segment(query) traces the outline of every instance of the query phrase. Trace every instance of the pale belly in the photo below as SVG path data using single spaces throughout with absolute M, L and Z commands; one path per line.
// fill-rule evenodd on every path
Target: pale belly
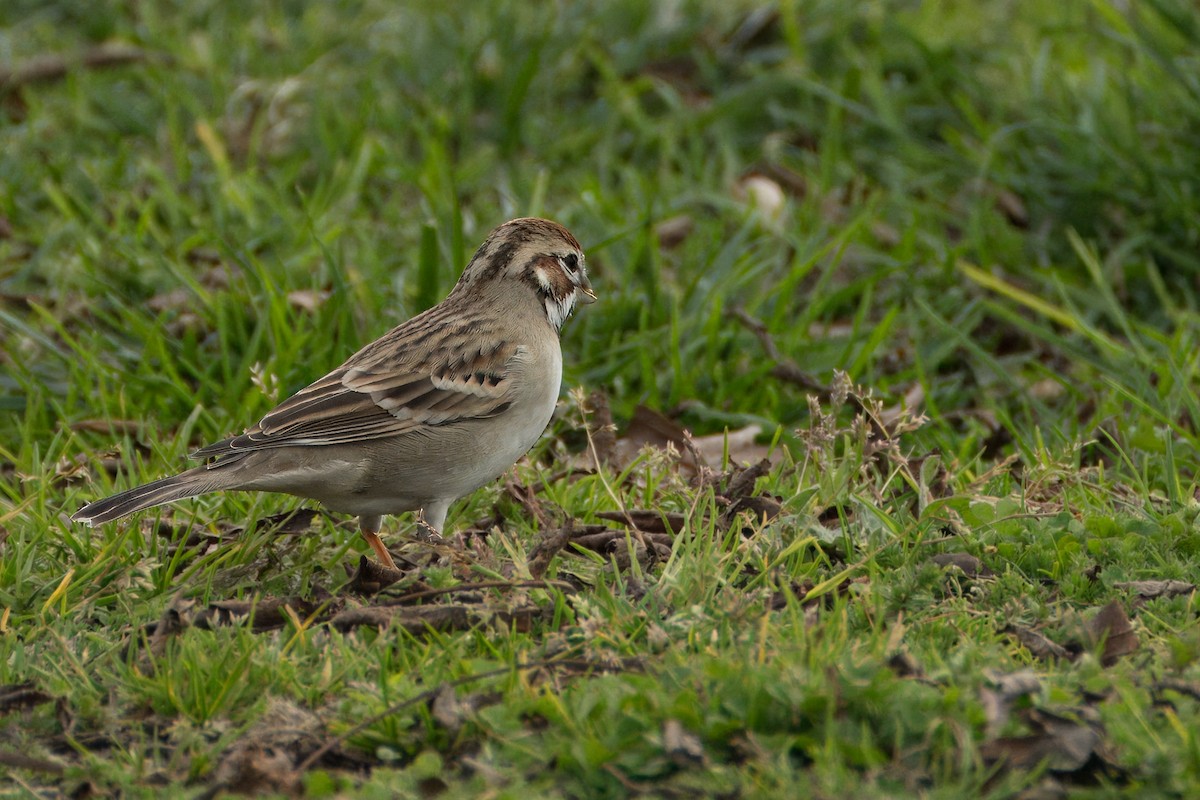
M 539 382 L 536 396 L 527 398 L 520 413 L 510 410 L 494 418 L 474 420 L 417 430 L 404 435 L 351 445 L 296 448 L 292 458 L 284 458 L 284 449 L 254 455 L 245 461 L 258 461 L 255 478 L 239 488 L 281 492 L 318 500 L 332 511 L 361 515 L 397 514 L 453 501 L 496 479 L 527 453 L 543 433 L 553 414 L 561 379 L 561 361 L 556 362 L 551 381 Z M 287 468 L 272 470 L 264 461 L 270 457 L 277 467 L 288 461 Z

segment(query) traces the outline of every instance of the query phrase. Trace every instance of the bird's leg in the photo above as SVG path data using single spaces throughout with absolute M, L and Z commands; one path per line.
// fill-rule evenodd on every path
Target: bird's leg
M 380 537 L 377 532 L 381 523 L 381 517 L 362 515 L 360 519 L 360 532 L 375 553 L 381 563 L 390 569 L 399 571 Z

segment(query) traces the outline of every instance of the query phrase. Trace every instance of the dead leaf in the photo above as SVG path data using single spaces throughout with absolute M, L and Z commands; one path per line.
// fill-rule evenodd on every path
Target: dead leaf
M 521 633 L 529 633 L 533 628 L 535 622 L 545 621 L 551 618 L 552 612 L 544 607 L 529 605 L 509 610 L 502 610 L 486 615 L 482 615 L 475 620 L 476 624 L 484 622 L 489 622 L 506 629 L 511 629 Z
M 694 477 L 706 472 L 709 464 L 719 464 L 727 449 L 731 464 L 751 463 L 767 456 L 770 448 L 755 443 L 762 430 L 760 426 L 750 425 L 740 429 L 695 438 L 675 421 L 659 412 L 638 405 L 624 433 L 616 439 L 609 454 L 607 443 L 601 451 L 601 443 L 592 435 L 602 461 L 619 470 L 631 464 L 647 446 L 672 453 L 681 472 Z M 576 461 L 578 467 L 590 470 L 596 468 L 595 459 L 588 453 Z
M 756 444 L 756 438 L 762 434 L 761 426 L 752 424 L 736 430 L 694 438 L 694 444 L 708 464 L 721 465 L 723 457 L 727 451 L 730 464 L 746 464 L 766 459 L 769 452 L 768 446 Z
M 1008 723 L 1013 706 L 1019 699 L 1041 692 L 1041 682 L 1039 676 L 1031 670 L 1021 670 L 1013 673 L 986 673 L 993 686 L 981 689 L 980 697 L 986 715 L 988 736 L 993 738 Z
M 286 297 L 289 304 L 298 309 L 312 313 L 325 303 L 332 294 L 328 291 L 310 290 L 295 290 L 288 293 Z
M 1022 716 L 1035 732 L 1031 735 L 1000 738 L 982 743 L 980 751 L 986 760 L 1000 762 L 1010 769 L 1031 770 L 1043 763 L 1056 772 L 1072 773 L 1080 770 L 1091 760 L 1102 740 L 1099 722 L 1088 723 L 1075 718 L 1040 709 L 1031 709 Z M 1078 709 L 1077 714 L 1090 717 L 1089 709 Z
M 1122 657 L 1136 651 L 1139 643 L 1128 616 L 1119 601 L 1113 601 L 1101 608 L 1085 627 L 1085 631 L 1089 639 L 1089 644 L 1094 647 L 1103 643 L 1103 650 L 1100 657 L 1102 666 L 1110 666 Z
M 266 711 L 239 740 L 223 753 L 213 774 L 210 789 L 211 793 L 232 792 L 252 796 L 275 794 L 298 796 L 303 794 L 303 777 L 296 767 L 322 744 L 319 735 L 324 726 L 318 715 L 290 701 L 272 697 Z
M 295 761 L 287 752 L 268 745 L 243 739 L 225 755 L 214 774 L 214 781 L 222 792 L 231 792 L 247 796 L 282 795 L 292 797 L 303 796 L 303 777 L 295 771 Z
M 1115 582 L 1113 585 L 1117 588 L 1130 590 L 1137 595 L 1134 605 L 1140 605 L 1150 600 L 1162 597 L 1167 598 L 1189 594 L 1196 590 L 1196 585 L 1185 581 L 1175 580 L 1150 580 L 1146 581 Z
M 1045 660 L 1050 659 L 1060 659 L 1072 662 L 1076 656 L 1072 652 L 1040 633 L 1024 626 L 1009 624 L 1004 628 L 1004 632 L 1009 633 L 1036 658 Z
M 684 213 L 661 221 L 655 227 L 655 234 L 660 248 L 667 250 L 673 249 L 681 244 L 694 230 L 695 223 L 691 216 Z
M 618 463 L 623 466 L 631 463 L 644 446 L 648 445 L 660 449 L 672 448 L 683 455 L 687 452 L 686 430 L 664 415 L 639 404 L 635 409 L 633 416 L 624 434 L 618 439 L 616 447 Z

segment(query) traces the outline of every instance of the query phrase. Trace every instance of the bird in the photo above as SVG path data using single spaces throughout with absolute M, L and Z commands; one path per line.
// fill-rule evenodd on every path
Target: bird
M 584 252 L 575 237 L 561 224 L 537 217 L 506 221 L 485 238 L 444 300 L 361 348 L 338 367 L 285 400 L 242 433 L 201 448 L 190 455 L 206 463 L 80 507 L 71 519 L 96 526 L 145 509 L 218 490 L 243 490 L 284 493 L 315 500 L 333 512 L 357 515 L 362 535 L 384 567 L 397 568 L 379 534 L 383 516 L 417 511 L 417 522 L 430 534 L 440 534 L 451 503 L 501 476 L 535 444 L 548 425 L 560 394 L 562 373 L 561 328 L 576 307 L 597 300 L 586 271 Z

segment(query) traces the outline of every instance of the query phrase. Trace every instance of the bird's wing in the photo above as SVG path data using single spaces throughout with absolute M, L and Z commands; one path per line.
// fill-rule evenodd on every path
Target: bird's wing
M 235 457 L 249 451 L 283 447 L 336 445 L 385 438 L 469 419 L 494 417 L 510 407 L 516 368 L 529 353 L 525 347 L 508 342 L 493 345 L 462 342 L 456 347 L 438 346 L 424 363 L 388 356 L 385 348 L 367 350 L 286 400 L 244 433 L 195 451 L 194 458 Z

